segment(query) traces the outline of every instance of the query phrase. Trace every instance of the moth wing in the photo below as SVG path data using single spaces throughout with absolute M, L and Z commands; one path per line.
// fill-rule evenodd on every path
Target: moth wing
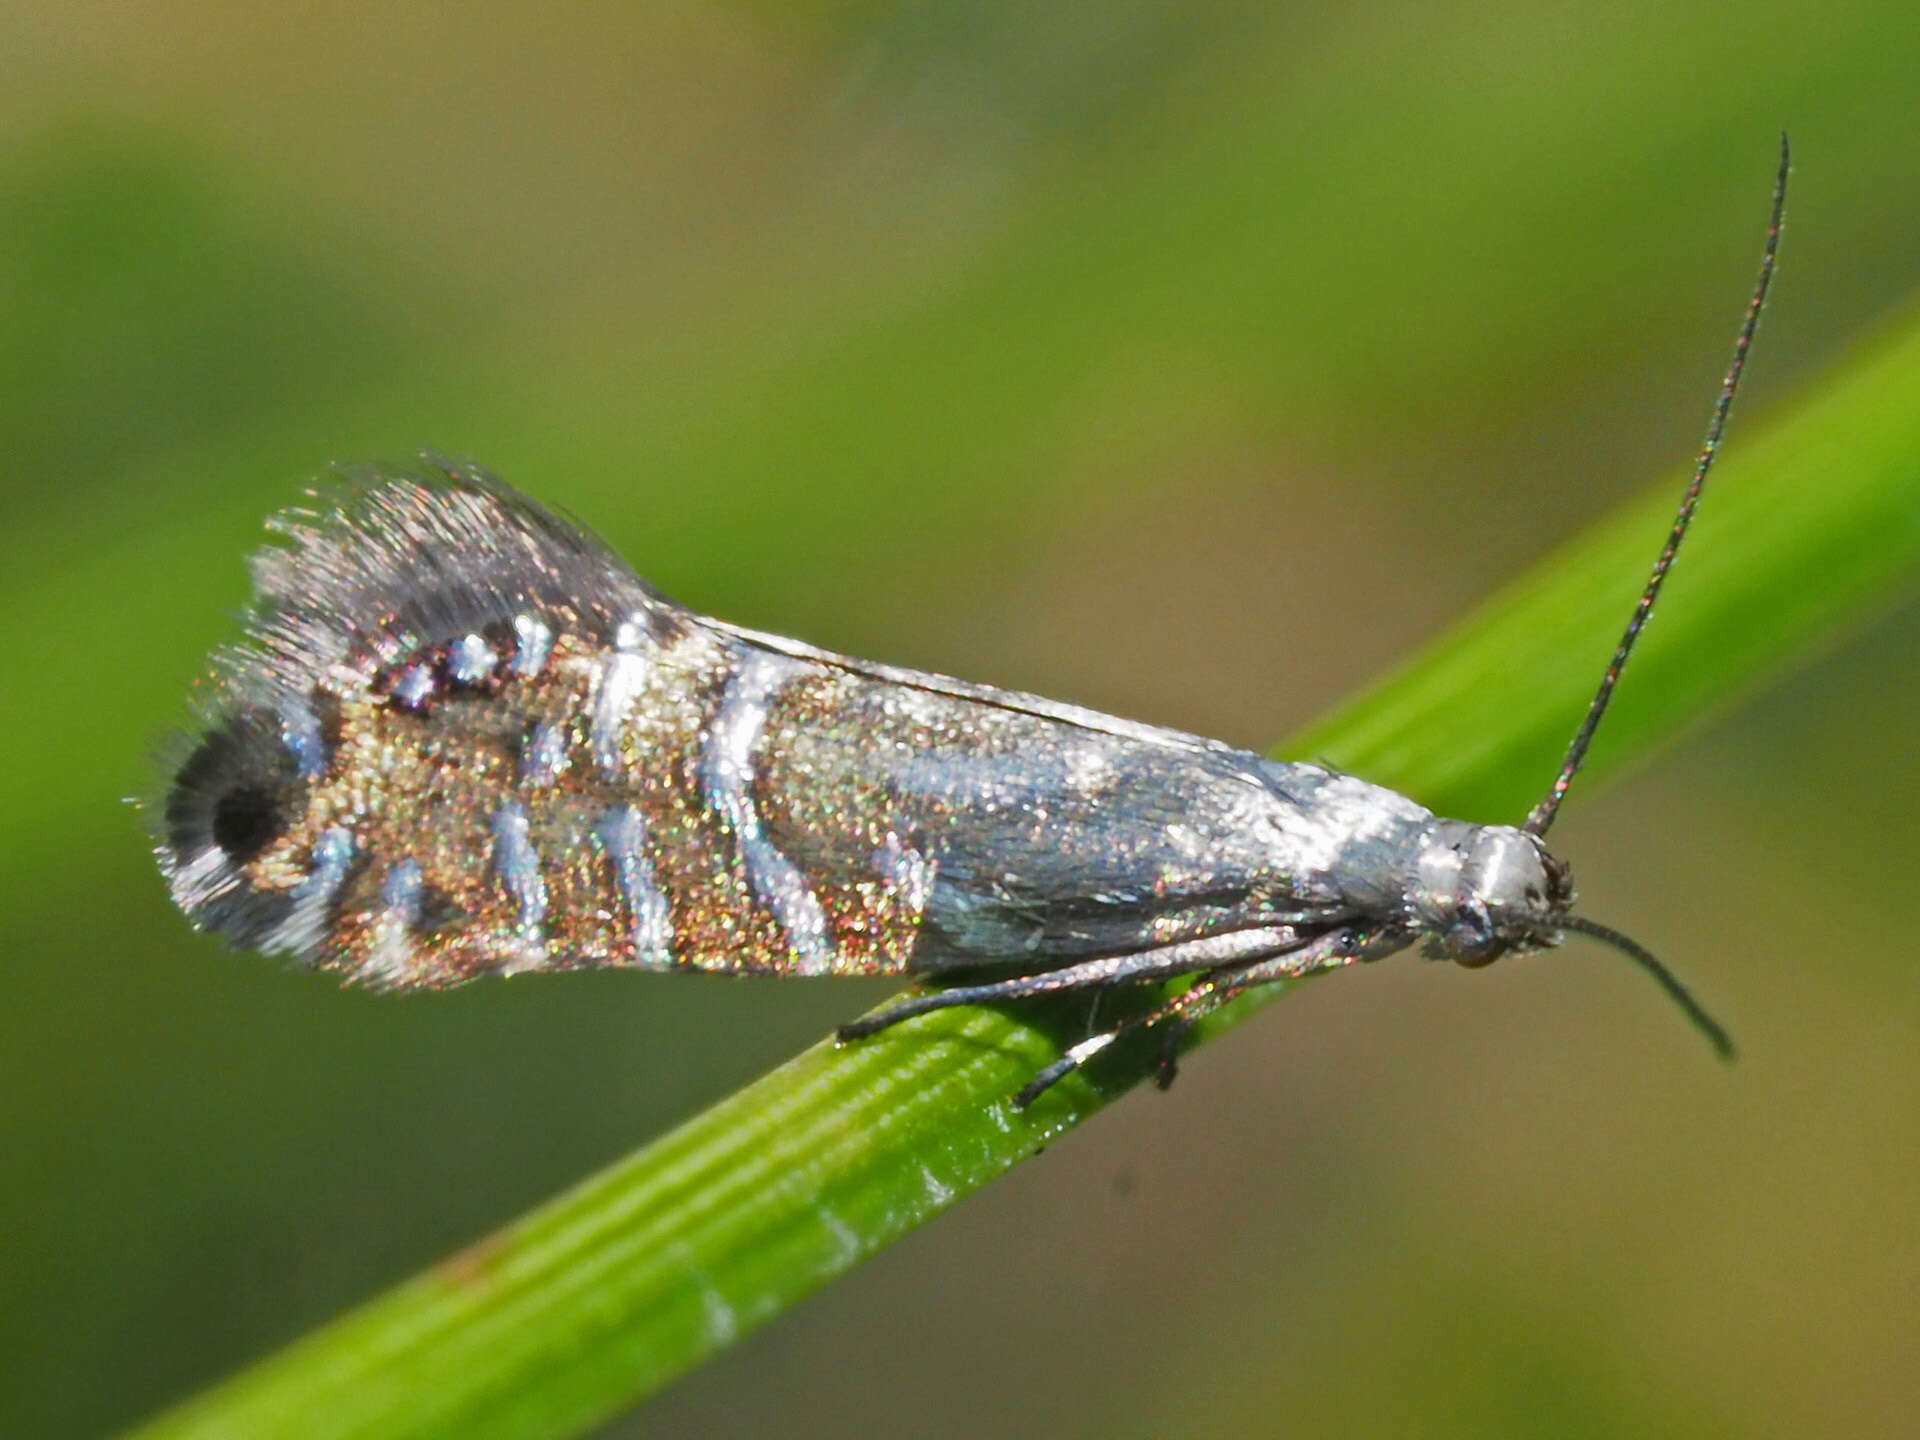
M 785 637 L 702 619 L 735 646 L 802 665 L 817 679 L 803 683 L 775 744 L 763 754 L 761 783 L 771 835 L 816 867 L 838 871 L 858 861 L 857 844 L 833 854 L 836 838 L 858 834 L 845 817 L 895 830 L 931 863 L 924 922 L 909 968 L 925 971 L 1013 964 L 1036 970 L 1252 927 L 1322 928 L 1340 909 L 1277 870 L 1269 838 L 1293 806 L 1275 787 L 1276 763 L 1225 744 L 1026 694 L 835 654 Z
M 428 455 L 413 464 L 340 467 L 333 482 L 312 491 L 313 505 L 285 509 L 267 523 L 279 542 L 260 547 L 249 560 L 254 590 L 242 643 L 224 656 L 224 668 L 248 690 L 265 678 L 279 685 L 318 682 L 343 663 L 375 669 L 418 645 L 505 623 L 526 609 L 577 618 L 582 633 L 611 639 L 619 624 L 637 610 L 666 616 L 686 613 L 634 573 L 618 554 L 584 525 L 534 502 L 488 472 Z
M 906 667 L 888 665 L 828 651 L 791 638 L 703 617 L 700 622 L 742 643 L 880 683 L 957 699 L 1012 714 L 1025 715 L 1090 732 L 1184 752 L 1223 755 L 1244 754 L 1234 746 L 1201 736 L 1118 717 L 1070 703 Z

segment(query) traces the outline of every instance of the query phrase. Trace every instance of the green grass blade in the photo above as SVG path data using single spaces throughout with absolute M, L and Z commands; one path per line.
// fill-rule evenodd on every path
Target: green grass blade
M 657 1141 L 459 1255 L 334 1322 L 153 1423 L 148 1436 L 529 1436 L 573 1433 L 629 1406 L 1023 1159 L 1129 1087 L 1112 1066 L 1057 1086 L 1026 1116 L 1011 1112 L 1006 1098 L 1056 1051 L 1070 1019 L 1026 1010 L 942 1012 L 852 1048 L 817 1046 Z M 1883 602 L 1920 563 L 1920 328 L 1911 327 L 1854 361 L 1765 435 L 1735 436 L 1672 590 L 1623 689 L 1584 783 L 1655 746 L 1788 659 Z M 1669 518 L 1679 483 L 1657 487 L 1523 578 L 1399 673 L 1302 737 L 1287 753 L 1323 757 L 1466 818 L 1518 820 L 1549 779 Z

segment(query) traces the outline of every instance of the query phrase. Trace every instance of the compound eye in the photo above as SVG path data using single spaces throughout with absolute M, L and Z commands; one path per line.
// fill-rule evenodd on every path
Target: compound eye
M 1483 904 L 1470 902 L 1460 907 L 1449 935 L 1449 957 L 1464 967 L 1477 968 L 1490 963 L 1505 953 L 1509 947 L 1500 939 L 1494 919 Z

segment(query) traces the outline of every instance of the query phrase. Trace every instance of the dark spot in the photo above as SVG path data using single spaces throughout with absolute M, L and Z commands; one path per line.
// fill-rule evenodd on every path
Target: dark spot
M 255 785 L 242 785 L 229 790 L 219 797 L 213 809 L 211 825 L 212 839 L 235 865 L 244 865 L 255 857 L 280 834 L 283 824 L 281 799 L 275 792 Z
M 445 930 L 459 928 L 471 922 L 473 915 L 451 895 L 433 886 L 423 886 L 414 928 L 419 933 L 429 935 Z
M 246 870 L 289 832 L 303 811 L 310 783 L 300 775 L 300 752 L 314 756 L 316 737 L 307 734 L 290 743 L 277 710 L 250 706 L 230 714 L 207 731 L 174 774 L 166 796 L 162 840 L 179 888 L 175 893 L 198 928 L 220 934 L 238 948 L 253 948 L 275 934 L 291 912 L 291 891 L 268 884 L 257 886 Z M 330 711 L 316 704 L 321 739 L 330 753 L 334 739 L 326 737 Z M 217 858 L 218 867 L 203 863 Z
M 207 734 L 176 774 L 166 802 L 166 833 L 177 858 L 188 861 L 211 842 L 236 866 L 251 861 L 284 832 L 299 806 L 305 787 L 298 774 L 295 755 L 282 740 L 278 717 L 266 711 L 246 710 Z

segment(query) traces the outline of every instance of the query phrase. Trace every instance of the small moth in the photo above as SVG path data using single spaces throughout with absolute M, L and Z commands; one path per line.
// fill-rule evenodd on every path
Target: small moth
M 440 464 L 353 473 L 318 509 L 288 511 L 269 523 L 281 541 L 256 553 L 244 638 L 216 655 L 197 718 L 155 809 L 156 853 L 174 899 L 198 929 L 380 989 L 438 988 L 486 975 L 603 966 L 792 976 L 905 974 L 945 984 L 840 1028 L 850 1042 L 932 1009 L 1191 977 L 1191 985 L 1074 1046 L 1024 1086 L 1020 1106 L 1130 1031 L 1158 1029 L 1161 1083 L 1171 1079 L 1178 1038 L 1192 1022 L 1254 986 L 1386 956 L 1420 941 L 1427 956 L 1477 966 L 1583 934 L 1613 946 L 1649 972 L 1723 1054 L 1730 1038 L 1647 949 L 1573 912 L 1571 873 L 1543 844 L 1694 513 L 1719 444 L 1774 266 L 1788 169 L 1784 141 L 1762 266 L 1705 443 L 1666 543 L 1551 789 L 1518 827 L 1440 819 L 1408 798 L 1351 776 L 1035 697 L 846 657 L 693 613 L 659 594 L 592 535 L 476 469 Z

